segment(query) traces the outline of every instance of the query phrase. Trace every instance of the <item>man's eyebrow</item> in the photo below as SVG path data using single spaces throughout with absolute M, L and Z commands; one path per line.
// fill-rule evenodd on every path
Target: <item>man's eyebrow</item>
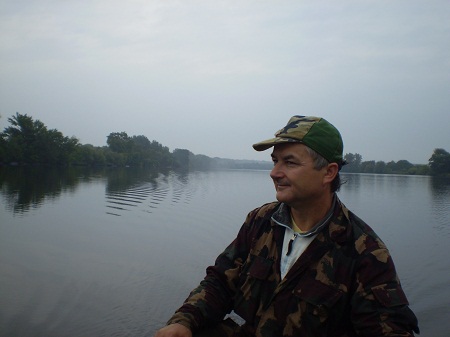
M 284 156 L 281 159 L 285 160 L 289 160 L 297 158 L 295 156 L 291 154 L 288 154 Z M 273 158 L 278 158 L 278 156 L 272 153 L 271 156 Z

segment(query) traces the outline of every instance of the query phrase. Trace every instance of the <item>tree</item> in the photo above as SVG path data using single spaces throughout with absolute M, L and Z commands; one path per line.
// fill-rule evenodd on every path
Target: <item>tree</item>
M 385 173 L 386 167 L 386 163 L 383 161 L 377 161 L 375 164 L 374 173 L 381 174 Z
M 361 163 L 360 168 L 361 171 L 359 172 L 366 173 L 374 173 L 375 169 L 375 161 L 373 160 L 369 161 L 365 161 Z
M 396 168 L 395 173 L 403 174 L 407 174 L 410 169 L 414 166 L 413 164 L 406 160 L 399 160 L 396 164 Z
M 429 164 L 431 173 L 433 175 L 450 175 L 450 153 L 449 153 L 445 150 L 441 148 L 436 148 L 438 149 L 435 149 L 432 155 L 429 160 Z
M 142 135 L 129 137 L 126 132 L 116 132 L 110 134 L 107 138 L 107 142 L 110 152 L 105 153 L 107 162 L 111 165 L 123 166 L 123 165 L 151 167 L 165 168 L 172 166 L 172 155 L 169 150 L 169 148 L 162 145 L 154 140 L 150 142 L 147 137 Z
M 150 149 L 151 145 L 151 143 L 146 136 L 140 135 L 138 136 L 133 136 L 131 139 L 133 143 L 133 150 L 136 151 L 141 151 L 139 152 L 147 151 Z
M 174 162 L 177 167 L 184 168 L 189 168 L 190 158 L 191 152 L 186 149 L 178 149 L 178 148 L 174 150 L 173 153 Z
M 408 170 L 408 174 L 413 175 L 429 175 L 430 173 L 430 169 L 429 165 L 423 164 L 417 164 Z
M 5 128 L 3 133 L 3 137 L 8 145 L 7 161 L 35 163 L 39 161 L 39 155 L 37 149 L 39 141 L 39 138 L 46 129 L 43 123 L 38 120 L 34 121 L 29 115 L 22 115 L 17 112 L 15 116 L 8 118 L 10 126 Z
M 190 161 L 190 166 L 191 168 L 203 170 L 211 168 L 212 160 L 209 156 L 203 155 L 199 154 L 201 155 L 195 155 L 191 156 Z
M 10 126 L 5 129 L 1 136 L 1 144 L 7 149 L 3 151 L 4 153 L 4 161 L 11 162 L 38 164 L 68 164 L 70 156 L 78 144 L 78 139 L 66 137 L 60 132 L 55 129 L 48 130 L 46 126 L 40 120 L 35 120 L 26 114 L 22 114 L 16 113 L 16 115 L 8 119 Z
M 6 162 L 7 160 L 7 150 L 8 152 L 7 142 L 3 133 L 0 133 L 0 163 Z
M 114 132 L 107 136 L 107 143 L 112 152 L 125 153 L 130 152 L 133 146 L 133 142 L 131 138 L 128 136 L 126 132 Z
M 393 160 L 389 161 L 386 165 L 385 169 L 385 173 L 389 174 L 394 173 L 395 173 L 396 168 L 396 164 Z
M 342 170 L 344 172 L 360 172 L 360 166 L 362 161 L 362 157 L 360 154 L 356 153 L 355 154 L 351 153 L 348 153 L 344 155 L 344 160 L 346 161 L 347 165 L 344 166 Z
M 75 150 L 71 157 L 71 162 L 76 165 L 98 166 L 102 166 L 106 164 L 106 161 L 103 149 L 98 147 L 94 147 L 93 145 L 89 144 L 83 145 L 78 145 Z

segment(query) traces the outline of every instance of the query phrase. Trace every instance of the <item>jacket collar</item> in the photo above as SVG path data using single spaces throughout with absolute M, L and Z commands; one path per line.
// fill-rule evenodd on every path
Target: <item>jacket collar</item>
M 332 241 L 343 244 L 348 240 L 351 228 L 348 225 L 350 221 L 350 212 L 337 196 L 338 195 L 334 194 L 331 208 L 324 218 L 320 221 L 309 231 L 305 233 L 300 233 L 299 236 L 308 237 L 317 234 L 323 234 L 323 237 L 318 240 L 325 241 L 327 236 Z M 288 228 L 292 228 L 290 209 L 288 205 L 284 203 L 279 203 L 278 207 L 276 207 L 270 219 L 277 225 Z
M 331 219 L 334 213 L 335 207 L 336 209 L 337 197 L 334 193 L 332 202 L 332 206 L 328 212 L 313 228 L 306 232 L 298 233 L 298 236 L 303 237 L 309 237 L 317 234 L 324 229 Z M 287 204 L 281 203 L 272 216 L 272 220 L 278 225 L 289 228 L 292 228 L 292 224 L 290 208 Z

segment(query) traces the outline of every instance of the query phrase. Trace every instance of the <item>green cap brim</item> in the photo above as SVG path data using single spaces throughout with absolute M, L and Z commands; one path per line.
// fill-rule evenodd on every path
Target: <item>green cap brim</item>
M 253 144 L 253 148 L 257 151 L 264 151 L 278 144 L 289 143 L 303 143 L 297 139 L 276 137 L 277 138 L 274 138 L 262 141 L 255 144 Z

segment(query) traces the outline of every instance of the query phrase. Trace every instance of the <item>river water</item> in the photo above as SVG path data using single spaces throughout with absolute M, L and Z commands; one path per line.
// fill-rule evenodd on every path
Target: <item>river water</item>
M 72 337 L 91 336 L 150 336 L 165 322 L 204 275 L 205 269 L 235 236 L 248 211 L 274 199 L 274 190 L 267 171 L 150 172 L 145 170 L 122 169 L 82 170 L 78 169 L 0 168 L 0 336 Z M 450 334 L 450 183 L 424 176 L 343 174 L 345 182 L 338 195 L 345 205 L 370 224 L 388 246 L 394 259 L 403 287 L 420 324 L 422 337 L 444 337 Z

